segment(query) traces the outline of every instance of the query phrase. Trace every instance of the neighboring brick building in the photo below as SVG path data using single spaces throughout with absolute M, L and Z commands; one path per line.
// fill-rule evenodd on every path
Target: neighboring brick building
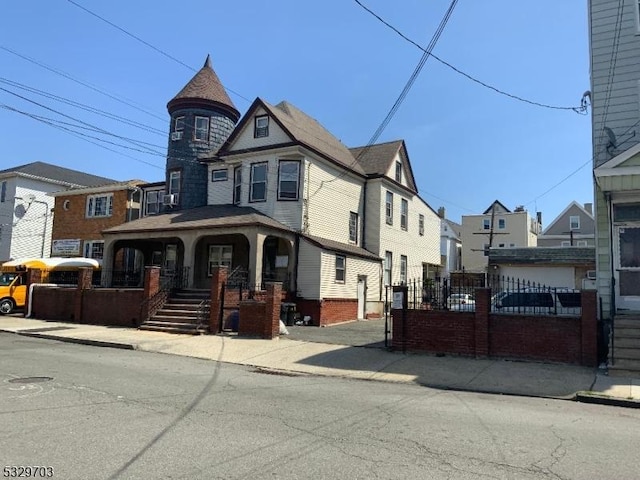
M 82 256 L 91 258 L 102 259 L 104 242 L 101 232 L 105 229 L 140 218 L 141 192 L 139 186 L 145 182 L 139 180 L 132 180 L 94 187 L 69 190 L 50 194 L 55 198 L 51 256 L 61 256 L 65 257 Z M 134 262 L 133 254 L 128 254 L 125 248 L 122 254 L 119 267 L 132 267 Z

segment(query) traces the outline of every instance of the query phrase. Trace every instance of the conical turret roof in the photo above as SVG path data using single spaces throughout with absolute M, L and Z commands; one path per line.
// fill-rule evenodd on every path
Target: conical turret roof
M 211 65 L 210 57 L 208 54 L 204 65 L 182 89 L 173 99 L 168 102 L 167 107 L 170 114 L 175 110 L 179 108 L 197 107 L 214 108 L 221 110 L 230 116 L 235 121 L 239 120 L 240 114 L 229 97 L 225 89 Z

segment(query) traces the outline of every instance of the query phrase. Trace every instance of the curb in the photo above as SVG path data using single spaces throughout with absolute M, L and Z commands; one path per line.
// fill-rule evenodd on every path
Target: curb
M 22 336 L 24 336 L 52 340 L 68 343 L 72 343 L 93 346 L 131 350 L 136 350 L 136 346 L 132 344 L 84 339 L 69 337 L 63 337 L 39 333 L 24 331 L 17 331 L 11 332 Z
M 597 404 L 611 406 L 631 408 L 640 408 L 640 401 L 632 399 L 625 399 L 598 394 L 593 392 L 588 391 L 586 392 L 577 392 L 575 398 L 577 402 L 593 404 Z

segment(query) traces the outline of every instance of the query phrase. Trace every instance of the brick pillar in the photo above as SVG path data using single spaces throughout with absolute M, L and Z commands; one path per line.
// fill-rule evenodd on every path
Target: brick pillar
M 476 357 L 485 357 L 489 356 L 489 315 L 491 307 L 491 288 L 475 288 L 475 317 L 474 321 L 475 333 L 475 351 Z
M 78 273 L 78 281 L 74 299 L 74 319 L 77 323 L 82 321 L 83 302 L 83 291 L 92 288 L 92 282 L 93 268 L 89 267 L 80 267 Z
M 597 295 L 595 290 L 583 290 L 581 293 L 581 307 L 582 311 L 581 318 L 581 364 L 587 366 L 597 366 L 597 360 L 598 356 L 597 347 Z
M 42 283 L 42 271 L 39 269 L 28 269 L 24 275 L 23 279 L 26 285 L 25 304 L 25 315 L 28 310 L 30 291 L 30 285 L 35 284 Z
M 228 273 L 228 268 L 225 266 L 217 266 L 213 268 L 211 284 L 210 310 L 209 329 L 210 332 L 220 332 L 222 328 L 220 317 L 221 308 L 224 304 L 224 297 L 223 286 L 227 283 Z
M 263 323 L 263 338 L 268 339 L 272 339 L 279 336 L 279 325 L 281 308 L 282 282 L 275 282 L 266 284 L 266 296 L 265 317 Z
M 146 266 L 144 274 L 144 286 L 142 302 L 142 306 L 140 314 L 140 322 L 144 321 L 148 316 L 149 300 L 160 291 L 160 274 L 161 268 L 157 266 Z
M 408 341 L 407 322 L 408 296 L 408 286 L 404 285 L 396 286 L 391 287 L 393 293 L 391 306 L 392 310 L 393 333 L 392 342 L 393 350 L 401 348 L 404 354 L 406 351 Z

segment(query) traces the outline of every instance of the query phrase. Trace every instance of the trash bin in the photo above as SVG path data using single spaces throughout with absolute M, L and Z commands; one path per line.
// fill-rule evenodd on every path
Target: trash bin
M 295 317 L 296 305 L 295 303 L 290 303 L 286 302 L 281 304 L 281 312 L 280 319 L 284 322 L 286 326 L 293 326 Z
M 239 311 L 235 310 L 229 316 L 227 320 L 227 324 L 231 331 L 234 332 L 238 332 L 239 328 Z

